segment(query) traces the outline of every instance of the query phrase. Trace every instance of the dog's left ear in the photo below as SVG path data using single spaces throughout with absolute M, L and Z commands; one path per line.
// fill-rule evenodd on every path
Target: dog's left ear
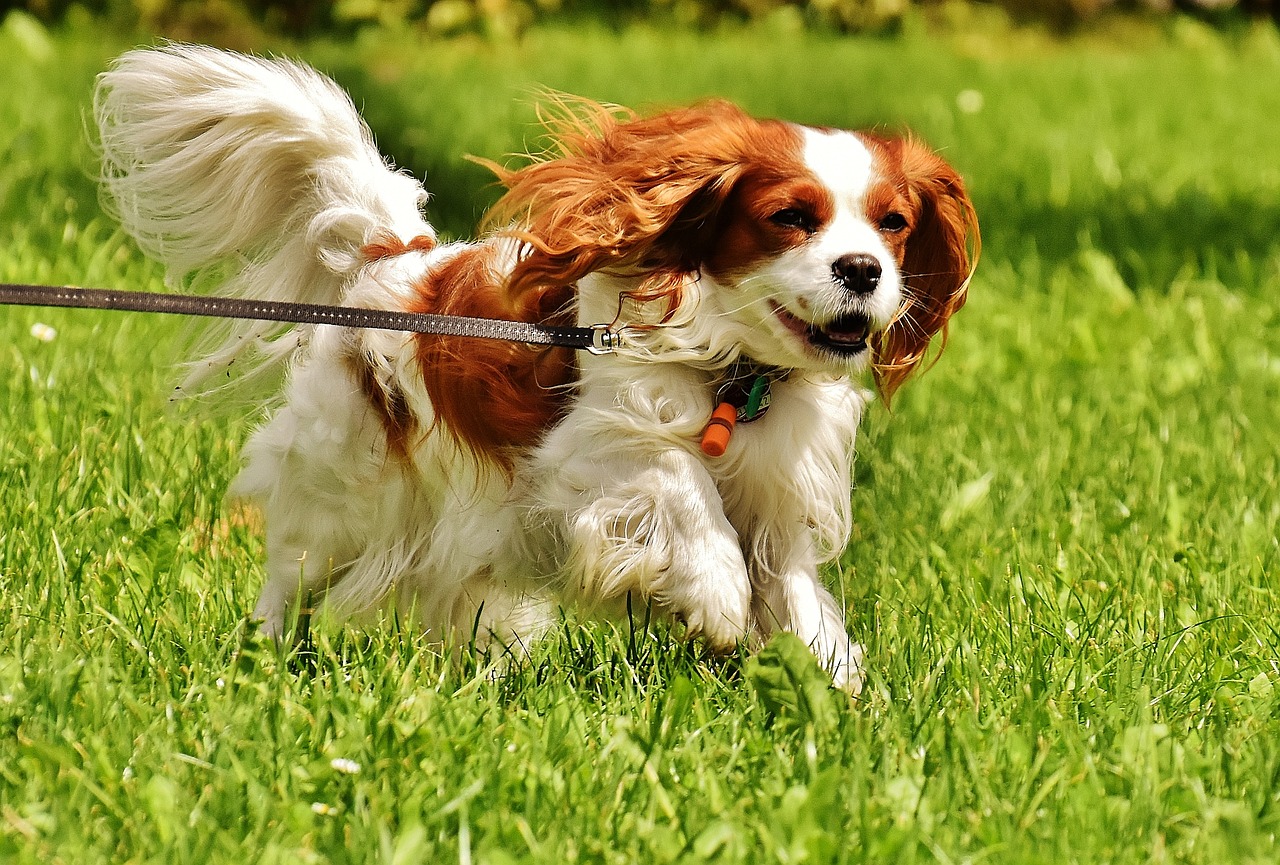
M 646 278 L 638 299 L 667 299 L 669 310 L 679 303 L 679 286 L 686 275 L 697 271 L 722 207 L 745 168 L 743 152 L 755 121 L 728 102 L 713 102 L 644 119 L 613 107 L 564 99 L 556 116 L 545 121 L 552 144 L 545 155 L 514 171 L 485 161 L 508 190 L 487 217 L 488 225 L 522 241 L 522 252 L 509 277 L 508 290 L 514 298 L 531 291 L 570 286 L 591 272 L 614 269 Z M 514 224 L 504 229 L 502 219 Z
M 903 144 L 901 155 L 908 193 L 920 213 L 915 228 L 907 239 L 903 264 L 904 302 L 893 322 L 875 341 L 875 376 L 878 389 L 886 402 L 924 359 L 933 337 L 941 333 L 941 346 L 945 347 L 947 322 L 965 303 L 969 281 L 980 252 L 980 237 L 976 214 L 959 174 L 925 145 L 910 139 Z

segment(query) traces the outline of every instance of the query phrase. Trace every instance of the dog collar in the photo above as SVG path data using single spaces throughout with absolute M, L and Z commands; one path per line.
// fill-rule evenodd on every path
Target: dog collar
M 767 412 L 772 400 L 772 385 L 787 378 L 791 371 L 763 365 L 747 359 L 740 359 L 729 367 L 716 390 L 716 406 L 701 439 L 700 448 L 707 456 L 716 457 L 723 455 L 737 423 L 747 423 L 757 420 Z

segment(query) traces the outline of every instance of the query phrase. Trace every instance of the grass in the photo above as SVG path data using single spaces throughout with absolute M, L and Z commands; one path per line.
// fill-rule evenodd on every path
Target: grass
M 1280 104 L 1280 41 L 1270 30 L 1222 38 L 1183 25 L 1123 50 L 1103 41 L 843 40 L 761 32 L 535 31 L 523 46 L 414 45 L 391 36 L 301 49 L 357 93 L 387 150 L 429 178 L 436 220 L 462 235 L 493 192 L 460 153 L 497 156 L 526 146 L 529 88 L 539 84 L 633 104 L 671 103 L 719 92 L 755 110 L 818 123 L 909 125 L 945 151 L 970 180 L 984 226 L 985 259 L 941 363 L 870 417 L 859 444 L 856 538 L 832 575 L 870 658 L 870 688 L 857 705 L 813 684 L 816 674 L 777 645 L 759 661 L 710 661 L 663 630 L 568 620 L 517 674 L 494 678 L 476 657 L 451 665 L 396 628 L 360 635 L 324 629 L 304 656 L 286 660 L 247 636 L 244 620 L 261 578 L 262 532 L 253 515 L 221 502 L 253 410 L 223 416 L 166 401 L 184 326 L 169 319 L 10 308 L 0 330 L 0 862 L 79 862 L 981 862 L 1019 863 L 1272 862 L 1280 855 L 1280 543 L 1280 175 L 1272 141 Z M 7 86 L 0 93 L 0 278 L 156 289 L 160 277 L 98 212 L 80 120 L 93 75 L 125 42 L 80 30 L 41 39 L 7 25 L 0 34 Z M 982 94 L 977 114 L 958 108 L 963 90 Z M 37 321 L 57 329 L 50 343 L 31 335 Z

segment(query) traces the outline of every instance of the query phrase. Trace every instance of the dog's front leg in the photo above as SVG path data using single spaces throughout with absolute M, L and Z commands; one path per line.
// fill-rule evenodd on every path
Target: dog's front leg
M 549 468 L 541 507 L 555 512 L 564 535 L 567 590 L 588 602 L 615 605 L 630 594 L 685 623 L 691 636 L 701 636 L 714 651 L 730 651 L 746 634 L 750 607 L 750 586 L 737 534 L 727 518 L 715 483 L 691 453 L 666 446 L 641 453 L 628 447 L 627 452 L 578 454 Z
M 822 583 L 816 567 L 816 556 L 811 540 L 805 539 L 775 565 L 753 562 L 756 590 L 753 613 L 756 632 L 763 641 L 779 630 L 794 632 L 810 649 L 831 674 L 836 686 L 854 694 L 861 692 L 864 678 L 863 665 L 864 648 L 850 639 L 841 606 Z

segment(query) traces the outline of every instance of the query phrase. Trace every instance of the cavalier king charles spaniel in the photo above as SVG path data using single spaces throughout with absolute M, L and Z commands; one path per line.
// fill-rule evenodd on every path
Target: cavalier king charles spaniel
M 443 643 L 478 641 L 517 651 L 548 629 L 563 602 L 614 615 L 632 601 L 650 605 L 719 653 L 790 630 L 809 646 L 840 687 L 861 688 L 863 654 L 818 570 L 848 543 L 854 433 L 871 394 L 854 380 L 867 369 L 886 401 L 919 364 L 964 299 L 979 240 L 975 215 L 959 174 L 915 139 L 755 119 L 722 100 L 647 116 L 568 97 L 549 97 L 546 150 L 512 169 L 489 163 L 506 190 L 477 242 L 440 242 L 421 212 L 428 192 L 381 157 L 350 99 L 331 81 L 301 64 L 173 44 L 127 53 L 99 78 L 95 99 L 106 204 L 145 251 L 166 266 L 170 282 L 241 296 L 553 324 L 608 324 L 626 337 L 612 354 L 495 341 L 327 326 L 236 325 L 191 366 L 191 380 L 222 380 L 237 359 L 287 367 L 282 394 L 244 448 L 244 466 L 231 490 L 260 504 L 267 522 L 266 582 L 253 614 L 266 633 L 280 638 L 300 603 L 315 597 L 339 615 L 371 618 L 392 605 Z

